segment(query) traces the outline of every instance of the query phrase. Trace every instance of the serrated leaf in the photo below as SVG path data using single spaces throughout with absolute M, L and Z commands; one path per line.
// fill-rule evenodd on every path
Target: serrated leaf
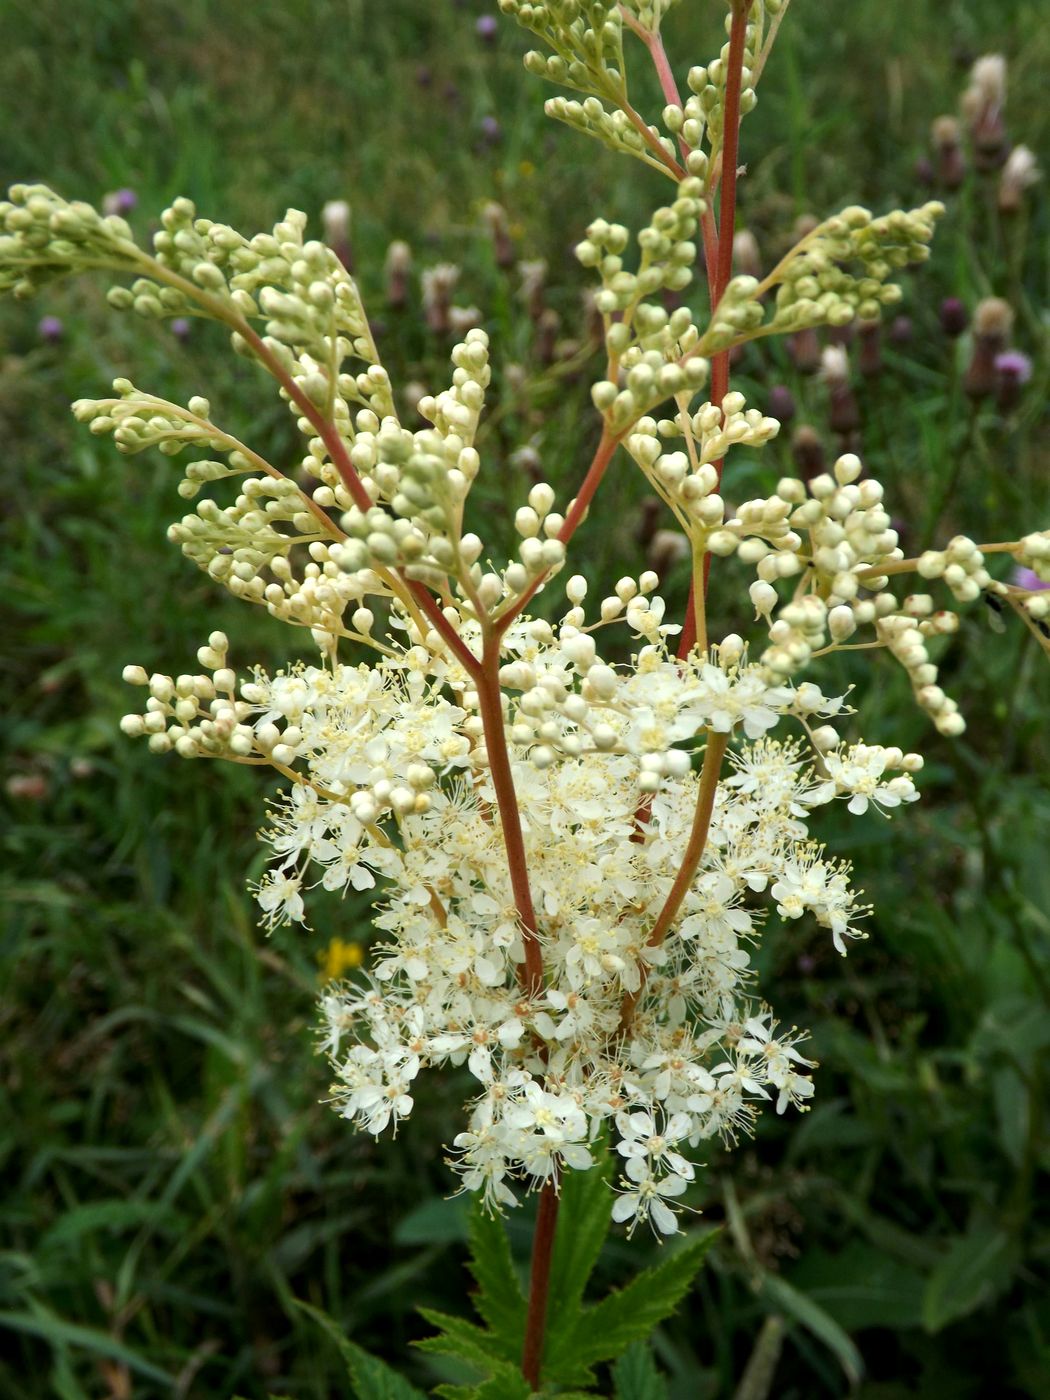
M 929 1277 L 923 1299 L 922 1322 L 927 1331 L 936 1332 L 948 1324 L 976 1310 L 1007 1286 L 1013 1273 L 1015 1255 L 1008 1233 L 995 1225 L 979 1225 L 956 1239 Z
M 425 1394 L 414 1387 L 396 1371 L 347 1338 L 335 1320 L 321 1310 L 301 1300 L 293 1300 L 296 1307 L 318 1324 L 335 1344 L 346 1366 L 358 1400 L 426 1400 Z
M 501 1220 L 486 1213 L 476 1204 L 471 1215 L 469 1232 L 470 1250 L 469 1267 L 478 1285 L 478 1290 L 472 1299 L 475 1309 L 492 1330 L 505 1344 L 512 1359 L 520 1354 L 524 1336 L 526 1301 L 516 1275 L 507 1235 Z
M 694 1237 L 659 1264 L 642 1272 L 622 1289 L 615 1291 L 593 1307 L 583 1310 L 574 1331 L 563 1335 L 549 1353 L 545 1372 L 554 1378 L 570 1384 L 588 1380 L 580 1374 L 596 1363 L 617 1358 L 633 1341 L 645 1339 L 660 1322 L 673 1313 L 690 1286 L 717 1234 L 713 1231 Z
M 604 1151 L 596 1164 L 588 1170 L 567 1172 L 562 1185 L 558 1224 L 552 1256 L 549 1302 L 547 1352 L 552 1354 L 577 1326 L 587 1284 L 599 1257 L 610 1228 L 613 1196 L 608 1187 L 611 1165 L 608 1153 Z
M 666 1380 L 658 1371 L 649 1347 L 639 1341 L 631 1345 L 617 1363 L 613 1371 L 615 1400 L 667 1400 L 668 1392 Z
M 863 1372 L 863 1362 L 858 1350 L 848 1335 L 830 1315 L 811 1298 L 776 1275 L 767 1274 L 763 1280 L 762 1293 L 775 1308 L 793 1318 L 810 1332 L 834 1354 L 852 1386 L 858 1385 Z
M 420 1308 L 420 1315 L 438 1330 L 436 1335 L 425 1338 L 413 1344 L 420 1350 L 459 1358 L 475 1368 L 484 1376 L 497 1366 L 508 1360 L 505 1346 L 496 1335 L 466 1320 L 431 1309 Z
M 474 1400 L 528 1400 L 533 1393 L 531 1387 L 516 1367 L 509 1363 L 503 1363 L 474 1393 Z

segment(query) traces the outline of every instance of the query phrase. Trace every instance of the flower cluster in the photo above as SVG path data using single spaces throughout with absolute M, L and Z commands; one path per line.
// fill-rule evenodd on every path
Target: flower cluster
M 752 950 L 770 920 L 811 920 L 844 955 L 865 914 L 846 862 L 831 857 L 810 830 L 817 810 L 840 801 L 857 817 L 914 802 L 920 755 L 843 739 L 835 725 L 847 706 L 801 675 L 817 657 L 856 648 L 888 651 L 907 671 L 917 701 L 948 736 L 964 723 L 938 682 L 937 654 L 965 604 L 1009 605 L 1049 652 L 1050 531 L 989 546 L 962 537 L 906 560 L 879 484 L 850 453 L 805 482 L 785 477 L 768 496 L 734 502 L 723 491 L 721 461 L 738 446 L 761 449 L 781 426 L 728 389 L 728 350 L 763 335 L 876 318 L 900 296 L 893 275 L 925 258 L 940 205 L 878 216 L 856 207 L 812 227 L 765 278 L 719 271 L 715 189 L 731 248 L 736 117 L 746 112 L 785 6 L 777 0 L 733 6 L 728 47 L 689 75 L 689 98 L 666 105 L 662 130 L 643 120 L 629 101 L 621 41 L 627 27 L 653 48 L 668 0 L 500 0 L 552 53 L 525 63 L 584 99 L 555 99 L 550 112 L 671 176 L 676 191 L 638 233 L 597 218 L 575 251 L 597 280 L 589 338 L 605 348 L 605 368 L 591 392 L 603 433 L 578 495 L 561 510 L 551 485 L 537 480 L 513 516 L 517 556 L 501 562 L 467 525 L 470 492 L 482 465 L 478 431 L 490 377 L 488 338 L 452 300 L 458 269 L 447 263 L 423 273 L 424 312 L 434 334 L 457 333 L 448 388 L 410 396 L 422 426 L 405 426 L 351 273 L 348 205 L 328 206 L 329 246 L 306 237 L 306 216 L 292 209 L 271 231 L 248 237 L 175 199 L 146 252 L 120 215 L 65 201 L 44 186 L 16 186 L 0 207 L 0 288 L 24 298 L 58 276 L 100 266 L 126 278 L 108 299 L 147 318 L 207 316 L 276 381 L 305 445 L 288 473 L 215 424 L 207 397 L 173 405 L 118 379 L 112 398 L 78 401 L 75 416 L 126 453 L 207 454 L 185 465 L 179 493 L 196 507 L 169 532 L 188 556 L 231 592 L 310 632 L 320 662 L 238 679 L 219 631 L 197 653 L 201 672 L 169 676 L 130 665 L 124 677 L 148 695 L 121 727 L 158 753 L 269 766 L 286 779 L 264 834 L 270 862 L 256 893 L 265 926 L 305 922 L 316 889 L 371 899 L 377 936 L 368 964 L 323 990 L 324 1047 L 334 1066 L 337 1110 L 368 1134 L 398 1128 L 424 1069 L 460 1066 L 471 1086 L 452 1158 L 463 1184 L 498 1209 L 591 1164 L 595 1140 L 608 1134 L 623 1165 L 613 1216 L 669 1234 L 704 1142 L 747 1132 L 764 1102 L 805 1109 L 814 1089 L 799 1030 L 781 1028 L 755 983 Z M 586 578 L 569 577 L 565 615 L 551 623 L 529 606 L 565 564 L 567 547 L 618 447 L 623 445 L 680 525 L 691 555 L 696 646 L 670 621 L 653 572 L 622 579 L 588 612 Z M 704 585 L 712 555 L 744 566 L 760 637 L 749 645 L 733 630 L 711 645 Z M 700 236 L 708 247 L 709 316 L 669 302 L 689 288 Z M 394 244 L 386 267 L 391 304 L 405 300 L 411 253 Z M 541 266 L 525 264 L 523 291 L 534 319 L 543 320 Z M 503 210 L 485 214 L 501 265 L 514 258 Z M 892 590 L 908 574 L 943 585 L 948 597 Z M 1006 347 L 977 321 L 975 336 L 985 357 Z M 1009 583 L 995 574 L 997 552 L 1022 571 Z M 355 969 L 356 958 L 333 952 L 326 970 Z
M 845 864 L 829 858 L 807 833 L 813 810 L 842 796 L 854 812 L 912 801 L 918 757 L 875 747 L 826 746 L 822 755 L 797 740 L 769 737 L 780 723 L 838 716 L 845 706 L 811 685 L 786 686 L 729 638 L 718 651 L 679 664 L 667 650 L 662 601 L 629 579 L 600 608 L 607 624 L 620 614 L 641 645 L 628 667 L 603 662 L 587 627 L 579 578 L 568 582 L 570 609 L 557 626 L 521 617 L 508 630 L 501 681 L 510 700 L 504 717 L 546 976 L 540 988 L 526 983 L 524 934 L 515 904 L 476 692 L 440 668 L 404 617 L 409 643 L 372 666 L 302 667 L 235 685 L 223 634 L 214 634 L 198 656 L 212 676 L 151 677 L 131 667 L 125 678 L 149 689 L 145 715 L 129 715 L 123 727 L 183 756 L 265 759 L 293 778 L 264 835 L 273 857 L 257 896 L 267 924 L 304 920 L 310 890 L 376 890 L 378 941 L 369 973 L 324 993 L 325 1045 L 337 1072 L 335 1099 L 342 1113 L 373 1135 L 396 1126 L 413 1108 L 413 1084 L 422 1069 L 463 1064 L 474 1082 L 466 1129 L 455 1137 L 455 1163 L 465 1183 L 497 1206 L 514 1203 L 513 1181 L 534 1185 L 591 1161 L 588 1145 L 607 1127 L 617 1132 L 626 1172 L 616 1214 L 674 1230 L 674 1202 L 695 1170 L 685 1153 L 715 1135 L 730 1139 L 749 1126 L 762 1100 L 804 1106 L 813 1089 L 795 1032 L 781 1034 L 753 984 L 750 953 L 772 905 L 783 919 L 810 914 L 844 952 L 862 913 Z M 705 853 L 669 926 L 654 938 L 681 862 L 703 778 L 693 759 L 730 740 L 733 772 L 716 790 Z

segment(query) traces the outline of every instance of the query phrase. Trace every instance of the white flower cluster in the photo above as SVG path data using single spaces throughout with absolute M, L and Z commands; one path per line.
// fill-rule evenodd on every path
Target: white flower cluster
M 475 1082 L 466 1129 L 455 1137 L 455 1167 L 495 1208 L 515 1203 L 512 1182 L 538 1185 L 564 1170 L 587 1168 L 596 1134 L 612 1128 L 625 1166 L 615 1217 L 674 1231 L 674 1203 L 694 1173 L 686 1149 L 748 1129 L 762 1100 L 804 1107 L 813 1089 L 795 1032 L 782 1034 L 752 987 L 751 950 L 772 904 L 783 919 L 811 914 L 843 952 L 861 914 L 846 864 L 829 858 L 807 833 L 811 811 L 841 795 L 855 812 L 912 801 L 917 757 L 868 745 L 807 753 L 800 741 L 768 737 L 780 721 L 840 715 L 845 706 L 808 683 L 794 688 L 747 659 L 737 638 L 681 664 L 667 652 L 661 598 L 627 578 L 600 608 L 605 623 L 623 617 L 641 642 L 630 667 L 601 660 L 582 609 L 582 579 L 567 588 L 571 606 L 559 625 L 519 617 L 505 637 L 505 724 L 544 967 L 542 988 L 527 987 L 523 930 L 516 907 L 476 693 L 463 676 L 450 676 L 417 637 L 373 666 L 304 667 L 236 685 L 219 632 L 199 652 L 212 676 L 152 677 L 131 666 L 125 678 L 150 690 L 145 713 L 124 720 L 126 733 L 150 735 L 151 748 L 272 763 L 295 779 L 270 816 L 271 867 L 257 893 L 267 924 L 304 920 L 309 890 L 376 890 L 378 942 L 371 972 L 324 995 L 325 1045 L 336 1069 L 338 1110 L 374 1135 L 411 1113 L 414 1081 L 423 1068 L 464 1064 Z M 733 772 L 715 790 L 706 850 L 664 937 L 652 936 L 682 862 L 702 780 L 693 763 L 706 745 L 729 740 Z

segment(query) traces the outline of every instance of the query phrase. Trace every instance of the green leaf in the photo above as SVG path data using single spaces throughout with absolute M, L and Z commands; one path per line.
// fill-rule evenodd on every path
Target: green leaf
M 477 1203 L 471 1213 L 469 1237 L 471 1250 L 469 1267 L 479 1287 L 472 1300 L 477 1312 L 506 1346 L 511 1360 L 519 1355 L 523 1342 L 526 1311 L 526 1301 L 516 1275 L 507 1235 L 501 1220 L 486 1213 Z
M 936 1332 L 951 1322 L 970 1314 L 1008 1286 L 1015 1267 L 1015 1254 L 1009 1234 L 997 1226 L 985 1224 L 975 1226 L 954 1241 L 929 1278 L 922 1304 L 922 1322 L 927 1331 Z
M 443 1244 L 462 1241 L 467 1238 L 468 1206 L 462 1196 L 454 1196 L 450 1198 L 433 1197 L 424 1201 L 405 1216 L 398 1224 L 394 1233 L 395 1242 L 402 1245 Z
M 170 1387 L 175 1385 L 175 1378 L 138 1355 L 135 1351 L 101 1330 L 66 1321 L 41 1305 L 34 1303 L 31 1311 L 20 1312 L 0 1311 L 0 1327 L 39 1337 L 57 1348 L 68 1346 L 78 1347 L 94 1355 L 108 1358 L 149 1379 Z
M 645 1339 L 662 1320 L 672 1314 L 688 1290 L 718 1232 L 712 1231 L 694 1237 L 659 1264 L 642 1272 L 623 1288 L 612 1293 L 596 1305 L 579 1313 L 574 1329 L 563 1333 L 548 1354 L 545 1370 L 552 1377 L 570 1384 L 588 1381 L 586 1373 L 594 1363 L 615 1359 L 634 1341 Z
M 613 1371 L 615 1400 L 667 1400 L 668 1395 L 667 1382 L 658 1371 L 649 1348 L 640 1341 L 631 1345 L 617 1363 Z
M 558 1226 L 552 1256 L 549 1302 L 547 1352 L 551 1354 L 566 1342 L 577 1327 L 586 1287 L 600 1254 L 610 1228 L 613 1197 L 608 1185 L 611 1172 L 611 1161 L 607 1152 L 603 1152 L 598 1162 L 589 1170 L 567 1172 L 562 1184 Z
M 296 1298 L 295 1306 L 317 1323 L 335 1344 L 346 1365 L 358 1400 L 426 1400 L 425 1396 L 389 1366 L 347 1338 L 338 1324 L 322 1310 Z
M 490 1377 L 479 1385 L 466 1385 L 443 1383 L 435 1387 L 434 1394 L 446 1400 L 528 1400 L 533 1393 L 516 1366 L 510 1363 L 499 1363 Z M 573 1397 L 560 1392 L 558 1400 L 573 1400 Z M 589 1395 L 583 1400 L 594 1400 Z
M 419 1350 L 458 1357 L 476 1369 L 483 1375 L 488 1375 L 494 1364 L 499 1365 L 508 1360 L 505 1344 L 494 1334 L 466 1320 L 431 1309 L 420 1308 L 420 1315 L 438 1330 L 436 1335 L 425 1338 L 414 1344 Z
M 516 1366 L 509 1363 L 502 1363 L 490 1378 L 475 1391 L 473 1400 L 528 1400 L 532 1393 L 531 1387 Z
M 790 1283 L 823 1308 L 845 1329 L 852 1332 L 869 1327 L 884 1327 L 896 1330 L 921 1325 L 922 1302 L 926 1281 L 925 1273 L 907 1265 L 864 1242 L 856 1240 L 837 1252 L 808 1250 L 798 1265 L 791 1270 Z
M 793 1318 L 810 1332 L 834 1354 L 852 1386 L 858 1385 L 863 1372 L 863 1362 L 858 1350 L 848 1335 L 830 1315 L 811 1298 L 776 1275 L 767 1274 L 763 1279 L 762 1294 L 775 1308 Z

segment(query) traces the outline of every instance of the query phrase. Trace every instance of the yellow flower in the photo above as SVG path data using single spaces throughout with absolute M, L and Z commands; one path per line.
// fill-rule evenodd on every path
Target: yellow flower
M 338 979 L 344 976 L 346 972 L 361 965 L 364 959 L 364 951 L 359 943 L 345 941 L 338 937 L 333 937 L 326 948 L 318 956 L 321 980 L 325 982 Z

